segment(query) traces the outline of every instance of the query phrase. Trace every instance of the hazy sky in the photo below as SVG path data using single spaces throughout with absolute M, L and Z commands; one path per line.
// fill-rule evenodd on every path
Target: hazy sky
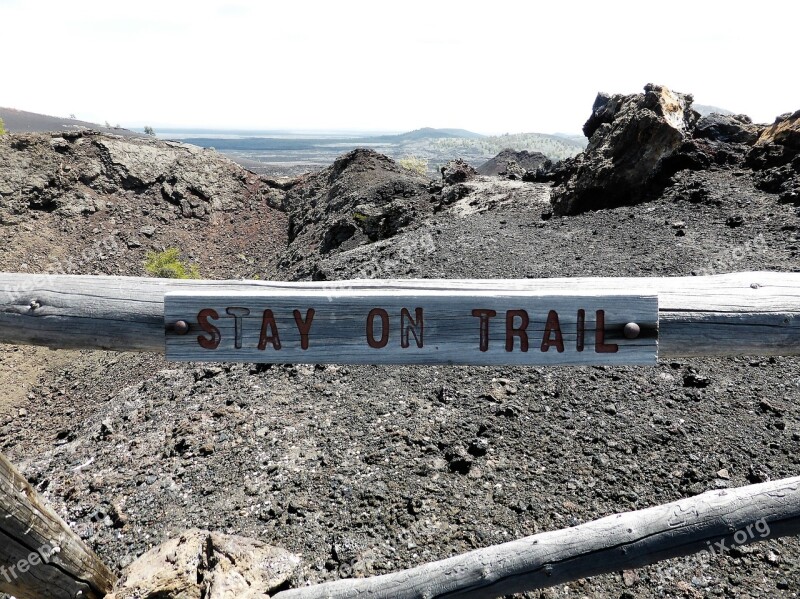
M 484 133 L 580 131 L 598 91 L 633 93 L 649 82 L 662 83 L 675 90 L 694 93 L 695 101 L 749 114 L 755 121 L 772 121 L 777 114 L 800 109 L 800 84 L 796 31 L 800 18 L 800 3 L 783 1 L 721 2 L 703 0 L 659 2 L 481 1 L 405 0 L 394 2 L 342 0 L 222 1 L 135 0 L 0 0 L 0 106 L 128 126 L 303 129 L 408 130 L 424 126 L 465 128 Z

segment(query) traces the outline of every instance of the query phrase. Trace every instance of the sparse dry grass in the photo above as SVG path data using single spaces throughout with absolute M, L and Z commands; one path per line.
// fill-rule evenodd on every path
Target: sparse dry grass
M 421 175 L 426 176 L 427 172 L 428 163 L 427 159 L 412 155 L 398 159 L 398 164 L 407 170 L 414 172 Z

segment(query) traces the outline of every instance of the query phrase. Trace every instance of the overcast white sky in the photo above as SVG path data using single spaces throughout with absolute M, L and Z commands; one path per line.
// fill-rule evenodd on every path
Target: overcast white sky
M 781 113 L 800 109 L 797 37 L 800 3 L 783 1 L 725 2 L 696 0 L 579 2 L 564 0 L 534 1 L 403 0 L 399 2 L 340 0 L 250 1 L 182 0 L 0 0 L 0 106 L 128 126 L 290 129 L 409 130 L 425 126 L 465 128 L 483 133 L 580 131 L 598 91 L 633 93 L 649 82 L 662 83 L 675 90 L 694 93 L 695 101 L 749 114 L 755 121 L 768 122 Z

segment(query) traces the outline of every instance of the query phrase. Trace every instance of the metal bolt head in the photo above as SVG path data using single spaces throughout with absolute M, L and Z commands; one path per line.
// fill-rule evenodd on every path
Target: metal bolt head
M 179 335 L 184 335 L 188 333 L 189 329 L 189 324 L 183 320 L 179 320 L 174 323 L 173 328 L 174 332 Z
M 625 325 L 623 333 L 626 339 L 636 339 L 640 334 L 640 326 L 634 322 L 630 322 Z

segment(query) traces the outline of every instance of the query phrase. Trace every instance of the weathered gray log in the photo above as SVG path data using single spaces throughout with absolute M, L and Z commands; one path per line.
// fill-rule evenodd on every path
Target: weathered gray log
M 55 348 L 92 348 L 125 351 L 164 352 L 164 295 L 169 290 L 228 291 L 248 291 L 276 289 L 301 291 L 346 289 L 449 290 L 480 290 L 494 289 L 537 292 L 586 293 L 596 292 L 636 294 L 658 293 L 659 299 L 659 353 L 660 357 L 748 355 L 800 355 L 800 273 L 750 272 L 701 277 L 649 278 L 587 278 L 523 280 L 368 280 L 313 283 L 294 283 L 251 281 L 183 281 L 127 277 L 9 274 L 0 274 L 0 343 L 44 345 Z
M 735 546 L 800 533 L 800 476 L 736 489 L 712 491 L 672 503 L 637 511 L 609 516 L 583 525 L 536 535 L 399 572 L 370 578 L 347 579 L 282 592 L 275 595 L 274 599 L 486 599 L 553 586 L 586 577 L 649 565 L 665 559 L 701 552 L 725 553 Z
M 36 492 L 4 456 L 0 453 L 0 592 L 8 593 L 20 599 L 72 599 L 80 597 L 101 599 L 113 588 L 116 578 L 97 555 L 78 537 L 54 511 L 45 504 Z

